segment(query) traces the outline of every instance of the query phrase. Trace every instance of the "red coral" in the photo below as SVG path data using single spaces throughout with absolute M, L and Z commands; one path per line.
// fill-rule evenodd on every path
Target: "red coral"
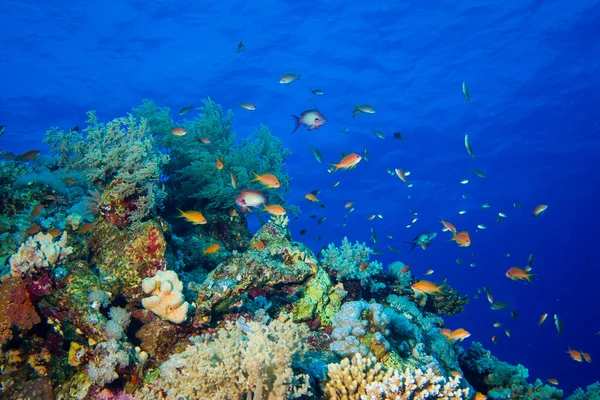
M 35 309 L 34 305 L 31 301 L 29 293 L 23 285 L 18 285 L 11 293 L 9 297 L 11 304 L 6 310 L 7 316 L 11 323 L 25 330 L 31 329 L 35 325 L 41 322 L 41 320 Z

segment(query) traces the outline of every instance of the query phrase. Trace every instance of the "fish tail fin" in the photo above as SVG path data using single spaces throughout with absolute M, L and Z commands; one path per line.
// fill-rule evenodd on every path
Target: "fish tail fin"
M 260 180 L 260 176 L 254 172 L 250 172 L 254 175 L 254 179 L 252 180 L 251 181 L 251 182 L 255 182 Z
M 453 235 L 451 239 L 447 240 L 449 241 L 447 242 L 456 241 L 456 232 L 451 230 L 448 231 L 451 231 Z
M 181 218 L 185 216 L 185 212 L 178 208 L 177 209 L 180 213 L 181 214 L 177 216 L 177 218 Z
M 525 278 L 529 283 L 533 285 L 534 284 L 531 279 L 531 277 L 536 276 L 538 275 L 536 274 L 526 274 L 526 278 Z
M 412 246 L 410 250 L 409 251 L 415 250 L 414 249 L 416 246 L 416 242 L 412 241 L 414 242 L 405 242 L 403 243 L 411 244 Z
M 340 169 L 340 165 L 338 164 L 330 163 L 330 165 L 335 167 L 335 170 L 332 172 L 336 172 Z
M 296 124 L 295 128 L 292 132 L 291 134 L 295 133 L 300 127 L 302 125 L 302 121 L 300 117 L 294 115 L 290 115 L 295 119 Z

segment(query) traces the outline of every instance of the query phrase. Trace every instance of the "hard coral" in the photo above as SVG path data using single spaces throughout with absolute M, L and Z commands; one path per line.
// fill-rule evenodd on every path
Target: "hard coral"
M 40 232 L 34 236 L 27 239 L 19 248 L 17 252 L 10 258 L 11 272 L 12 276 L 17 277 L 24 276 L 34 272 L 38 269 L 53 267 L 59 263 L 65 261 L 68 255 L 72 253 L 73 249 L 66 245 L 68 233 L 64 232 L 57 241 L 54 241 L 52 235 Z
M 142 300 L 143 307 L 152 311 L 162 318 L 177 324 L 181 323 L 186 319 L 189 306 L 189 303 L 185 302 L 182 292 L 183 286 L 177 275 L 174 271 L 158 271 L 154 277 L 150 278 L 145 278 L 142 282 L 142 288 L 143 292 L 152 296 Z

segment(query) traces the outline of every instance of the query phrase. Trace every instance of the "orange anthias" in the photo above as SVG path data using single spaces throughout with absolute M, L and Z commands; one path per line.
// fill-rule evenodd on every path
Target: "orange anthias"
M 530 274 L 528 273 L 524 270 L 518 267 L 511 267 L 511 268 L 507 270 L 505 274 L 509 279 L 514 280 L 526 280 L 532 283 L 531 278 L 535 274 Z
M 582 353 L 576 350 L 571 350 L 569 347 L 569 349 L 567 352 L 569 355 L 574 361 L 581 362 L 583 361 Z
M 203 254 L 211 254 L 215 253 L 220 249 L 220 245 L 218 244 L 210 244 L 203 252 Z
M 263 203 L 264 211 L 265 211 L 272 215 L 279 216 L 285 215 L 286 214 L 286 210 L 280 205 L 275 204 L 273 205 L 264 205 Z
M 224 165 L 223 161 L 219 158 L 217 158 L 215 163 L 216 167 L 218 170 L 222 170 L 224 166 Z
M 280 187 L 280 183 L 275 175 L 268 173 L 260 175 L 254 173 L 255 178 L 251 181 L 254 182 L 258 181 L 268 188 L 278 188 Z
M 470 332 L 469 332 L 462 328 L 460 328 L 453 331 L 448 335 L 448 339 L 452 341 L 462 341 L 471 336 Z
M 183 211 L 179 209 L 178 209 L 181 214 L 177 217 L 180 218 L 184 218 L 189 222 L 190 222 L 195 225 L 202 224 L 206 224 L 207 222 L 206 218 L 203 216 L 201 212 L 197 211 Z
M 456 227 L 451 223 L 447 221 L 443 220 L 439 221 L 442 223 L 444 227 L 444 231 L 446 231 L 447 230 L 453 232 L 451 233 L 456 233 L 457 231 Z
M 469 247 L 471 243 L 471 240 L 468 232 L 466 231 L 462 231 L 457 233 L 453 231 L 453 237 L 449 240 L 452 241 L 456 241 L 456 242 L 459 246 L 460 247 Z
M 362 158 L 359 154 L 353 153 L 351 153 L 343 158 L 338 164 L 335 164 L 331 163 L 331 165 L 335 167 L 334 173 L 340 169 L 351 169 L 355 167 L 360 162 Z
M 435 284 L 431 282 L 425 280 L 421 280 L 413 284 L 411 287 L 414 291 L 430 294 L 435 293 L 442 293 L 441 289 L 442 287 Z
M 309 193 L 305 195 L 305 199 L 306 199 L 312 202 L 319 202 L 318 198 L 312 193 Z

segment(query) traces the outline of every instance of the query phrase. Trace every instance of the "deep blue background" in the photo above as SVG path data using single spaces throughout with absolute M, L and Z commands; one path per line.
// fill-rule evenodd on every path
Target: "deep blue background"
M 94 108 L 104 121 L 122 115 L 146 97 L 174 110 L 208 96 L 236 112 L 236 130 L 241 138 L 263 122 L 294 152 L 288 163 L 294 180 L 291 202 L 301 205 L 305 214 L 291 225 L 295 233 L 306 227 L 309 232 L 303 239 L 317 252 L 321 245 L 315 236 L 338 243 L 345 234 L 352 240 L 369 241 L 371 226 L 377 230 L 383 251 L 388 243 L 403 249 L 403 254 L 388 253 L 379 257 L 385 264 L 399 258 L 418 275 L 432 267 L 435 280 L 447 276 L 450 284 L 469 294 L 488 284 L 497 299 L 507 301 L 521 314 L 518 322 L 511 320 L 508 311 L 491 311 L 484 296 L 469 305 L 466 313 L 449 319 L 449 328 L 465 327 L 505 362 L 525 364 L 533 377 L 558 379 L 567 392 L 600 378 L 598 364 L 574 363 L 565 352 L 569 347 L 586 351 L 600 360 L 600 330 L 598 252 L 599 193 L 600 7 L 597 1 L 317 1 L 101 1 L 58 1 L 5 0 L 0 3 L 0 124 L 8 127 L 0 142 L 5 151 L 48 150 L 39 143 L 47 127 L 83 125 L 86 111 Z M 356 170 L 329 175 L 313 158 L 308 145 L 317 147 L 328 161 L 338 161 L 340 153 L 370 151 L 371 162 L 361 162 Z M 312 107 L 313 100 L 330 122 L 318 131 L 308 132 L 303 128 L 292 136 L 293 120 L 288 116 Z M 524 266 L 530 252 L 536 253 L 535 286 L 508 280 L 503 273 L 512 265 Z M 450 235 L 439 231 L 441 217 L 470 232 L 474 244 L 466 250 L 445 241 Z M 421 231 L 437 230 L 439 234 L 430 250 L 409 252 L 406 242 Z M 302 196 L 313 189 L 321 189 L 326 211 L 306 202 Z M 384 171 L 400 167 L 411 172 L 409 189 Z M 378 113 L 350 118 L 353 106 L 363 103 L 373 104 Z M 278 85 L 278 77 L 289 71 L 303 74 L 301 80 L 290 85 Z M 557 341 L 552 316 L 555 312 L 564 319 L 565 334 Z M 342 229 L 344 202 L 355 199 L 356 210 Z M 469 132 L 477 158 L 471 159 L 463 147 L 463 136 Z M 546 214 L 534 220 L 530 213 L 538 203 L 550 204 Z M 462 80 L 468 82 L 474 103 L 470 106 L 460 93 Z M 513 331 L 510 339 L 491 324 L 503 321 Z M 236 107 L 239 102 L 254 102 L 258 110 L 251 112 Z M 409 207 L 419 212 L 419 220 L 409 229 Z M 309 215 L 315 213 L 329 217 L 319 228 Z M 481 179 L 469 172 L 473 167 L 486 171 L 488 179 Z M 534 326 L 543 312 L 551 314 L 544 327 Z M 494 227 L 497 211 L 508 213 L 508 218 Z M 396 130 L 405 136 L 403 144 L 390 138 Z M 321 98 L 308 92 L 317 86 L 326 92 Z M 385 141 L 372 134 L 373 128 L 387 133 Z M 239 54 L 234 50 L 242 38 L 247 49 Z M 367 221 L 366 216 L 383 213 L 384 218 Z M 496 346 L 489 340 L 494 333 L 501 338 Z M 490 202 L 491 210 L 481 211 L 481 203 Z M 491 228 L 477 232 L 480 222 Z M 339 178 L 340 187 L 329 188 Z M 516 200 L 523 208 L 511 207 Z

